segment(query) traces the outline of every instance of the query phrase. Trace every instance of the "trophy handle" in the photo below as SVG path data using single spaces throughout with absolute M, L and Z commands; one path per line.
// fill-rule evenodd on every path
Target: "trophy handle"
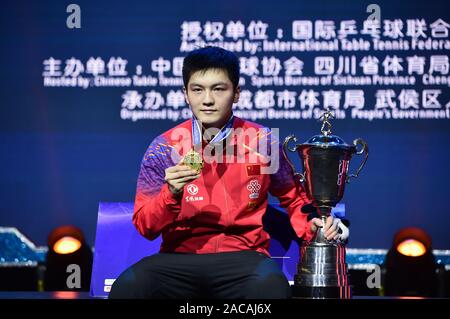
M 358 138 L 353 141 L 353 145 L 357 146 L 360 145 L 363 147 L 358 151 L 355 153 L 358 155 L 360 155 L 364 153 L 364 159 L 363 161 L 357 170 L 355 174 L 349 174 L 347 177 L 347 183 L 351 182 L 350 181 L 350 178 L 357 178 L 360 172 L 364 166 L 368 158 L 368 152 L 369 154 L 368 146 L 366 142 L 360 138 Z
M 290 160 L 287 154 L 287 151 L 285 150 L 289 150 L 291 152 L 296 152 L 297 148 L 297 146 L 296 146 L 292 148 L 288 146 L 288 145 L 291 140 L 295 142 L 296 144 L 297 140 L 296 137 L 293 135 L 289 135 L 285 140 L 283 144 L 283 149 L 282 147 L 283 154 L 288 163 L 291 167 L 294 173 L 294 177 L 299 177 L 300 182 L 304 182 L 305 179 L 303 174 L 296 172 L 295 166 L 293 164 Z

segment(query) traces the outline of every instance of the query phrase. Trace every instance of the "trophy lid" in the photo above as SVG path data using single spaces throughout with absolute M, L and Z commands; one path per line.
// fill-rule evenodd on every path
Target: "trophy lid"
M 309 147 L 334 148 L 349 150 L 354 150 L 356 146 L 347 144 L 343 139 L 338 136 L 331 134 L 331 123 L 328 121 L 333 117 L 332 113 L 327 109 L 321 117 L 322 122 L 321 133 L 323 134 L 313 136 L 307 141 L 300 146 Z
M 312 137 L 307 141 L 304 144 L 319 146 L 346 146 L 350 147 L 351 145 L 346 144 L 344 140 L 338 136 L 334 135 L 326 135 L 320 134 L 322 135 L 316 135 Z

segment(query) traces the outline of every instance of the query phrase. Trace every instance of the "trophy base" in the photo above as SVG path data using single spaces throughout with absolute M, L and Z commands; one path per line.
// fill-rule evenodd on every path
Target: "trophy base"
M 320 228 L 311 242 L 305 244 L 301 246 L 301 256 L 300 261 L 297 267 L 297 273 L 294 278 L 294 284 L 292 293 L 294 298 L 304 298 L 323 299 L 327 298 L 348 299 L 352 298 L 352 291 L 347 270 L 345 245 L 341 243 L 327 241 L 323 233 L 323 229 Z M 322 216 L 323 223 L 325 223 L 325 216 Z
M 320 299 L 352 299 L 352 286 L 334 287 L 313 287 L 293 285 L 292 298 L 297 298 Z

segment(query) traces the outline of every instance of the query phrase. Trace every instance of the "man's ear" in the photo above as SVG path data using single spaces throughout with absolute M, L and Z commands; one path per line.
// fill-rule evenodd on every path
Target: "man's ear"
M 183 87 L 183 92 L 185 100 L 185 101 L 189 107 L 189 104 L 190 106 L 189 99 L 187 93 L 186 87 Z
M 241 86 L 238 86 L 235 88 L 234 97 L 233 103 L 237 103 L 239 101 L 241 88 L 239 87 Z

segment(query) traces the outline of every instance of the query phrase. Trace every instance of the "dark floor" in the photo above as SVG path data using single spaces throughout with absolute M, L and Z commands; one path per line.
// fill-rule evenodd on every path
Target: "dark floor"
M 89 292 L 83 292 L 61 291 L 49 292 L 27 291 L 0 291 L 0 299 L 95 299 L 89 296 Z
M 26 291 L 0 291 L 0 299 L 96 299 L 100 300 L 104 298 L 95 298 L 90 296 L 88 292 L 80 292 L 64 291 L 48 292 Z M 371 296 L 353 296 L 353 299 L 427 299 L 429 298 L 415 297 L 393 297 Z

